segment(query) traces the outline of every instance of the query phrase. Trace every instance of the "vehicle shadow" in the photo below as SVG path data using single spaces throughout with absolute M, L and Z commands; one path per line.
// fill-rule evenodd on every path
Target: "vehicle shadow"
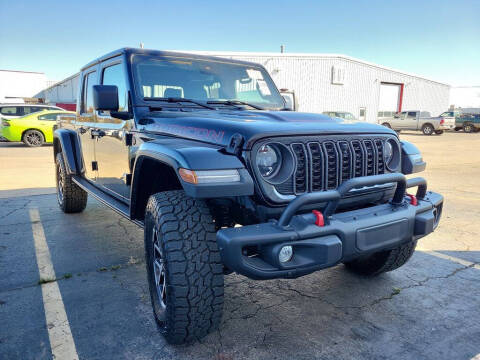
M 35 147 L 30 147 L 26 145 L 22 142 L 0 142 L 0 147 L 20 148 L 21 147 L 29 149 L 35 149 Z M 40 147 L 51 147 L 54 145 L 51 143 L 46 143 L 48 144 L 44 144 Z

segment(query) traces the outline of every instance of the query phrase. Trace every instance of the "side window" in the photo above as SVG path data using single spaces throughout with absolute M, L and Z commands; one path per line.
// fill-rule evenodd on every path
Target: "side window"
M 47 114 L 39 116 L 38 119 L 39 120 L 55 121 L 57 117 L 57 115 L 60 115 L 56 113 L 53 114 Z
M 107 85 L 116 85 L 118 89 L 119 103 L 119 111 L 128 111 L 128 96 L 126 84 L 126 79 L 123 64 L 121 63 L 106 67 L 103 71 L 103 77 L 102 84 Z
M 2 107 L 0 111 L 0 112 L 2 115 L 19 116 L 21 115 L 20 109 L 21 108 L 12 106 L 13 107 L 8 106 L 10 107 Z
M 407 117 L 408 118 L 416 118 L 416 112 L 408 112 Z
M 84 76 L 84 88 L 82 106 L 82 113 L 86 113 L 93 114 L 94 110 L 93 97 L 93 87 L 96 83 L 96 72 L 95 71 L 89 73 Z

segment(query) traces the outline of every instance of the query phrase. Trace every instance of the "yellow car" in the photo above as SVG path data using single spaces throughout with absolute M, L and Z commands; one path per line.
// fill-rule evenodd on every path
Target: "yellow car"
M 16 142 L 23 141 L 27 146 L 34 147 L 42 146 L 45 143 L 53 143 L 53 128 L 59 115 L 65 116 L 75 116 L 75 112 L 54 110 L 43 110 L 45 111 L 36 112 L 22 117 L 9 119 L 2 118 L 0 125 L 0 139 L 7 141 Z

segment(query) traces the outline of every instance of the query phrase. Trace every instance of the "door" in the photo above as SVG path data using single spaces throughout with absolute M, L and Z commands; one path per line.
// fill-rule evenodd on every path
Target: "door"
M 62 114 L 60 113 L 48 113 L 50 114 L 46 114 L 38 116 L 37 118 L 39 125 L 45 136 L 45 141 L 49 143 L 53 141 L 53 130 L 55 123 L 56 125 L 57 116 Z
M 79 113 L 76 120 L 75 128 L 79 138 L 81 146 L 86 178 L 92 180 L 96 180 L 97 176 L 95 157 L 95 143 L 90 132 L 95 128 L 96 123 L 95 118 L 95 114 L 93 100 L 93 85 L 97 85 L 97 73 L 95 70 L 84 75 L 81 106 Z
M 392 128 L 396 130 L 398 130 L 404 128 L 404 123 L 406 115 L 406 112 L 400 112 L 402 113 L 397 113 L 392 116 L 390 123 Z
M 129 149 L 125 142 L 125 137 L 129 132 L 133 125 L 133 120 L 123 120 L 111 117 L 108 111 L 98 111 L 96 128 L 98 136 L 96 137 L 95 154 L 98 165 L 98 183 L 110 192 L 127 200 L 129 199 L 130 192 L 129 179 L 127 179 L 131 172 Z M 101 83 L 105 85 L 114 85 L 118 87 L 119 101 L 119 111 L 128 111 L 128 96 L 125 67 L 124 63 L 117 59 L 104 65 L 101 76 Z
M 405 117 L 403 127 L 404 129 L 413 130 L 417 130 L 418 121 L 417 116 L 417 112 L 413 111 L 408 111 Z
M 366 120 L 366 109 L 365 107 L 361 107 L 359 113 L 359 121 L 365 122 Z

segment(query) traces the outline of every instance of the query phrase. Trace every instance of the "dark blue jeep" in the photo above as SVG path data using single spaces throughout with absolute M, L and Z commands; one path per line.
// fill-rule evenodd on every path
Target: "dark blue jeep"
M 379 125 L 349 122 L 317 114 L 294 112 L 287 104 L 265 69 L 259 64 L 197 55 L 138 49 L 121 49 L 99 58 L 81 69 L 76 119 L 60 119 L 55 132 L 54 150 L 57 172 L 58 203 L 65 213 L 75 213 L 85 209 L 88 193 L 120 214 L 144 228 L 146 263 L 154 314 L 160 329 L 170 343 L 181 343 L 201 337 L 219 326 L 222 314 L 224 275 L 235 272 L 254 279 L 293 278 L 342 263 L 350 270 L 363 275 L 375 275 L 401 267 L 412 256 L 418 239 L 430 233 L 437 227 L 442 211 L 443 196 L 429 191 L 423 178 L 406 179 L 405 175 L 422 171 L 426 167 L 417 148 L 412 144 L 400 141 L 394 131 Z M 415 195 L 405 193 L 411 187 L 417 187 Z

